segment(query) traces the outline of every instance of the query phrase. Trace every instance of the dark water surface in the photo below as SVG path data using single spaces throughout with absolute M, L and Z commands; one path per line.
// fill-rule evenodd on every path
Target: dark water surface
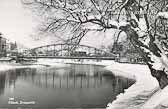
M 32 68 L 16 69 L 4 72 L 0 72 L 0 108 L 19 109 L 25 108 L 26 109 L 54 109 L 63 107 L 66 108 L 80 108 L 78 107 L 87 108 L 94 108 L 96 107 L 101 108 L 105 108 L 109 102 L 113 101 L 119 93 L 123 92 L 124 89 L 132 85 L 135 82 L 126 78 L 120 77 L 116 77 L 109 71 L 105 70 L 102 66 L 86 65 L 66 65 L 63 67 L 54 67 Z M 26 103 L 28 104 L 20 104 L 22 103 Z

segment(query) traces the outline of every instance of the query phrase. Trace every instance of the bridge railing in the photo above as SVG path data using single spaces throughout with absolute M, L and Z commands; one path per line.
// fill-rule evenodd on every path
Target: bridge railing
M 116 55 L 100 49 L 97 49 L 97 48 L 84 45 L 79 45 L 75 48 L 77 49 L 72 49 L 70 50 L 68 46 L 72 46 L 73 45 L 61 44 L 54 44 L 50 45 L 47 45 L 35 48 L 28 50 L 27 51 L 23 53 L 25 57 L 54 57 L 52 56 L 59 57 L 66 57 L 64 56 L 69 57 L 116 57 Z M 79 49 L 84 49 L 80 51 Z

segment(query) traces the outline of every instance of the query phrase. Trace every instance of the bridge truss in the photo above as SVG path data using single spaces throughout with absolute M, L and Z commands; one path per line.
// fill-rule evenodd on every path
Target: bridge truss
M 42 57 L 115 57 L 117 56 L 111 53 L 94 47 L 83 45 L 67 44 L 53 44 L 51 45 L 46 45 L 42 46 L 27 50 L 22 54 L 25 56 Z

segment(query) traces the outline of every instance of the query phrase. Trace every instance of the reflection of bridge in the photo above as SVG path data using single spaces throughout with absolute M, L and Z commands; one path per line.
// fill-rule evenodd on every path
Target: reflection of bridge
M 95 59 L 110 60 L 115 58 L 117 56 L 113 54 L 104 50 L 89 46 L 83 45 L 67 44 L 51 44 L 53 45 L 48 45 L 37 47 L 32 49 L 26 50 L 23 54 L 25 58 L 51 58 L 68 59 Z

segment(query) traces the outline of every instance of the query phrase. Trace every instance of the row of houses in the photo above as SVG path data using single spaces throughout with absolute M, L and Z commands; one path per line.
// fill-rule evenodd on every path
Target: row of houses
M 12 55 L 12 53 L 17 51 L 17 46 L 16 42 L 12 42 L 6 38 L 3 37 L 1 33 L 0 35 L 0 57 L 4 57 Z

